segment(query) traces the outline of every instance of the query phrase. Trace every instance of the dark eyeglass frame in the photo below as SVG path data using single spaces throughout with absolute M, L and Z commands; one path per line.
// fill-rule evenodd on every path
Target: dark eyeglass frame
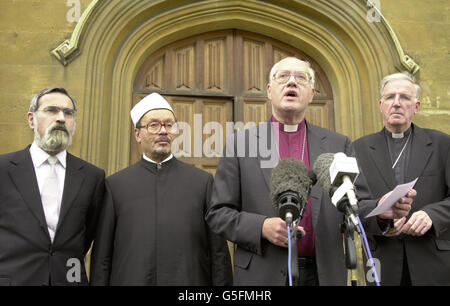
M 173 134 L 177 133 L 177 122 L 171 121 L 162 122 L 156 120 L 152 121 L 151 121 L 145 125 L 142 125 L 135 127 L 139 129 L 144 128 L 150 133 L 159 133 L 161 130 L 163 126 L 167 132 L 171 134 Z M 168 124 L 172 124 L 172 126 L 168 126 Z M 153 124 L 154 125 L 153 127 L 149 126 Z M 156 127 L 156 124 L 158 124 L 158 127 Z

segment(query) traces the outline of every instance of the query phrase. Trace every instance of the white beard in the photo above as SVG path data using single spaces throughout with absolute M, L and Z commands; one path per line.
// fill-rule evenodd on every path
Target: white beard
M 72 134 L 66 128 L 66 131 L 60 130 L 51 130 L 59 124 L 54 123 L 47 128 L 43 137 L 40 136 L 38 130 L 38 126 L 37 122 L 36 117 L 33 119 L 34 123 L 34 139 L 37 145 L 43 150 L 49 153 L 58 153 L 68 148 L 72 143 L 73 135 L 75 131 L 75 125 Z

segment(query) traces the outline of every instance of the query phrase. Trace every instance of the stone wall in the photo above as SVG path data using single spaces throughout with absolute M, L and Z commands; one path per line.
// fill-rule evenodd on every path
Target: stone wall
M 436 129 L 450 134 L 450 71 L 449 67 L 450 59 L 450 37 L 448 33 L 450 26 L 449 14 L 450 10 L 450 2 L 446 0 L 420 1 L 400 0 L 393 1 L 386 0 L 381 0 L 381 11 L 387 19 L 397 35 L 405 52 L 409 55 L 420 65 L 421 69 L 416 76 L 422 89 L 421 100 L 421 111 L 414 117 L 414 122 L 421 126 Z
M 75 98 L 82 97 L 87 85 L 81 73 L 79 78 L 75 77 L 83 68 L 75 61 L 67 70 L 50 52 L 65 39 L 69 38 L 77 23 L 72 21 L 77 15 L 77 5 L 79 4 L 82 12 L 89 4 L 91 0 L 0 0 L 0 142 L 0 154 L 22 149 L 32 141 L 33 135 L 26 122 L 26 115 L 31 97 L 40 89 L 51 86 L 65 86 Z M 448 28 L 450 28 L 448 14 L 450 6 L 448 0 L 419 1 L 401 0 L 393 1 L 383 0 L 379 2 L 381 11 L 388 21 L 399 38 L 405 53 L 411 56 L 422 68 L 416 76 L 423 89 L 421 112 L 415 116 L 415 122 L 423 127 L 430 127 L 450 134 L 450 71 L 447 66 L 450 61 Z M 82 131 L 78 130 L 70 152 L 80 156 L 80 139 Z M 68 74 L 77 81 L 68 82 Z M 81 126 L 80 118 L 77 126 Z
M 43 88 L 55 86 L 63 86 L 76 98 L 82 94 L 84 83 L 82 79 L 78 84 L 67 84 L 67 70 L 51 54 L 51 50 L 58 46 L 64 39 L 69 38 L 77 23 L 69 21 L 78 16 L 75 11 L 75 5 L 79 3 L 82 11 L 86 8 L 90 1 L 86 0 L 75 1 L 67 0 L 0 0 L 0 125 L 0 154 L 21 149 L 33 141 L 33 134 L 26 121 L 26 116 L 32 96 Z M 76 135 L 71 151 L 77 154 L 78 150 L 77 145 L 80 135 Z

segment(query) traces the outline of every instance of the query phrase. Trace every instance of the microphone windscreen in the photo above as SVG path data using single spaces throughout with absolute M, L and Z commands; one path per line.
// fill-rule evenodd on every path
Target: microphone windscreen
M 313 166 L 314 173 L 316 174 L 317 178 L 317 180 L 327 195 L 328 193 L 329 195 L 331 188 L 331 183 L 330 172 L 329 170 L 332 163 L 334 159 L 334 153 L 324 153 L 320 155 L 319 155 Z
M 305 201 L 307 202 L 310 183 L 310 180 L 308 176 L 308 171 L 304 163 L 298 160 L 289 158 L 280 160 L 277 166 L 271 171 L 270 194 L 272 202 L 275 208 L 278 208 L 278 199 L 281 194 L 286 191 L 292 191 L 296 193 Z

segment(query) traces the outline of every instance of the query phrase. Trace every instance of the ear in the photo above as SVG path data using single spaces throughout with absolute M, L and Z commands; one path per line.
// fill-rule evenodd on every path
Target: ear
M 136 128 L 134 128 L 134 135 L 137 142 L 138 143 L 140 144 L 141 142 L 140 129 Z
M 421 104 L 419 100 L 417 100 L 415 104 L 414 114 L 417 114 L 415 113 L 419 112 L 420 108 L 420 104 Z
M 380 99 L 379 101 L 379 107 L 381 114 L 383 112 L 382 109 L 382 103 L 383 103 Z
M 271 88 L 270 83 L 268 83 L 266 89 L 268 99 L 271 100 Z
M 316 93 L 316 92 L 315 88 L 310 89 L 312 90 L 312 93 L 311 98 L 308 104 L 311 103 Z
M 34 117 L 34 113 L 30 112 L 28 112 L 27 115 L 27 120 L 30 128 L 34 130 L 34 123 L 33 121 Z

